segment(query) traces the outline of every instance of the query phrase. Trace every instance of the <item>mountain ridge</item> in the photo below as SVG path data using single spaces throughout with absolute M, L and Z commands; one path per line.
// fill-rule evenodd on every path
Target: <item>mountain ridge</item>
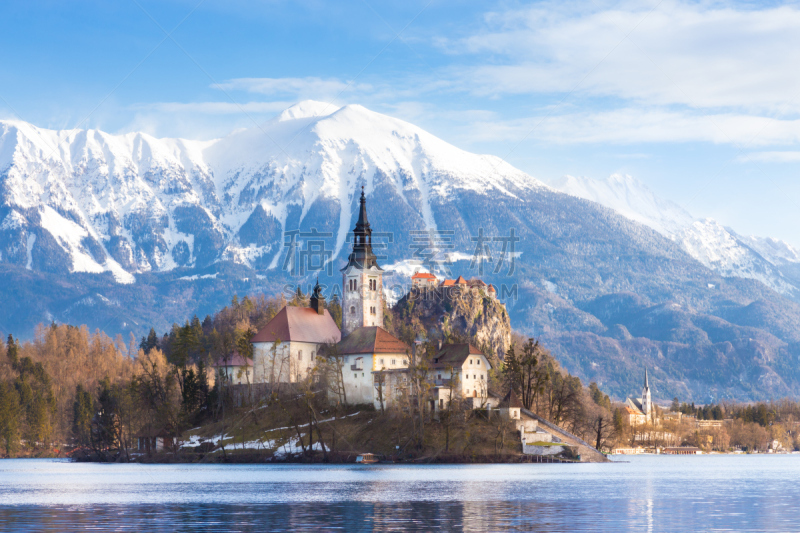
M 94 130 L 44 133 L 0 123 L 0 273 L 8 306 L 0 311 L 0 330 L 31 335 L 36 322 L 83 322 L 111 333 L 142 335 L 153 325 L 160 333 L 195 314 L 207 314 L 229 302 L 232 294 L 293 292 L 297 284 L 306 290 L 317 273 L 330 294 L 341 289 L 337 271 L 345 261 L 360 188 L 364 186 L 378 255 L 386 270 L 385 285 L 401 298 L 413 269 L 437 266 L 439 275 L 479 277 L 499 288 L 513 326 L 524 334 L 540 336 L 569 371 L 621 398 L 635 389 L 645 366 L 650 368 L 654 391 L 666 399 L 677 393 L 698 401 L 723 398 L 756 399 L 800 394 L 800 346 L 793 331 L 800 331 L 800 307 L 758 280 L 730 277 L 701 264 L 678 241 L 596 202 L 561 192 L 494 157 L 467 153 L 410 124 L 357 106 L 330 107 L 304 101 L 259 127 L 212 141 L 160 140 L 138 134 L 115 137 Z M 312 241 L 322 243 L 327 263 L 320 273 L 302 263 Z M 774 252 L 791 266 L 791 254 L 777 245 Z

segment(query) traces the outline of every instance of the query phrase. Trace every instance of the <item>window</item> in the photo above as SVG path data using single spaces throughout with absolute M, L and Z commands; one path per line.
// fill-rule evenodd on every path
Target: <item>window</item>
M 355 314 L 355 307 L 353 306 L 351 306 L 350 311 L 351 314 Z
M 354 373 L 354 378 L 357 378 L 357 373 Z
M 439 408 L 441 409 L 445 408 L 444 407 L 443 399 L 440 399 L 439 402 Z
M 469 364 L 472 365 L 473 363 L 472 359 L 469 359 Z
M 391 359 L 391 365 L 394 365 L 392 366 L 396 365 L 396 361 L 395 359 Z
M 384 365 L 384 359 L 380 359 L 379 362 L 380 365 Z
M 315 352 L 313 351 L 311 351 L 311 360 L 313 360 L 315 356 Z
M 403 365 L 406 366 L 408 365 L 408 362 L 405 358 L 403 361 Z
M 440 374 L 438 374 L 438 379 L 440 380 L 442 379 L 442 375 Z
M 484 380 L 484 374 L 481 374 L 480 377 L 481 380 Z
M 478 359 L 477 358 L 476 363 L 479 367 L 481 365 L 481 361 L 482 360 Z
M 373 315 L 377 314 L 376 313 L 376 307 L 370 307 L 370 313 Z
M 302 360 L 302 350 L 299 350 L 298 353 L 298 360 Z

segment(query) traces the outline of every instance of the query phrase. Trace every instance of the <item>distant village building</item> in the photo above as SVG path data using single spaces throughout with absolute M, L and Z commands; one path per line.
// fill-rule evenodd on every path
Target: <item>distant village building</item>
M 521 402 L 512 388 L 506 396 L 500 403 L 498 407 L 501 416 L 510 420 L 521 420 L 521 414 L 522 404 Z
M 636 398 L 630 397 L 626 399 L 625 410 L 630 422 L 635 424 L 656 423 L 656 416 L 653 407 L 647 369 L 645 369 L 645 374 L 644 385 L 641 398 Z
M 174 451 L 177 444 L 177 440 L 176 433 L 165 427 L 154 427 L 148 424 L 143 427 L 139 432 L 134 435 L 137 450 L 148 454 L 166 451 Z
M 241 356 L 238 351 L 234 351 L 228 355 L 220 357 L 212 366 L 216 368 L 217 376 L 224 379 L 229 384 L 248 384 L 253 383 L 253 359 Z
M 412 277 L 412 288 L 425 290 L 426 289 L 431 289 L 435 288 L 438 284 L 438 280 L 436 276 L 430 273 L 422 272 L 416 272 Z
M 485 295 L 493 299 L 496 299 L 496 290 L 494 286 L 486 283 L 482 280 L 478 278 L 473 278 L 467 281 L 462 275 L 455 279 L 445 279 L 440 282 L 438 286 L 444 288 L 458 288 L 464 290 L 468 289 L 477 292 L 483 291 Z M 416 286 L 413 277 L 412 278 L 412 286 Z

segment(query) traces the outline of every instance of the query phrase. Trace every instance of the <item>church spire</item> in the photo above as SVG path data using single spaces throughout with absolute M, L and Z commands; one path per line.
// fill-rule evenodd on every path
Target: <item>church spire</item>
M 368 269 L 373 267 L 382 270 L 377 263 L 377 258 L 373 252 L 371 240 L 372 231 L 368 220 L 366 206 L 366 199 L 363 185 L 362 187 L 358 219 L 353 232 L 353 248 L 351 253 L 348 258 L 348 264 L 341 270 L 344 270 L 351 266 L 355 266 L 361 269 Z
M 645 390 L 649 389 L 649 386 L 648 371 L 646 366 L 645 371 L 645 377 L 644 386 Z
M 362 231 L 369 229 L 369 223 L 367 217 L 366 204 L 366 200 L 364 190 L 364 186 L 361 187 L 360 206 L 359 217 L 356 226 L 355 231 Z

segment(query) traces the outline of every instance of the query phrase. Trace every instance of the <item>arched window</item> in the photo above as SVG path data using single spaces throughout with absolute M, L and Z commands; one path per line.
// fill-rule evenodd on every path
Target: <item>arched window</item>
M 473 393 L 473 398 L 477 397 L 477 390 L 474 390 Z
M 351 314 L 355 314 L 355 307 L 353 306 L 351 306 L 350 311 Z

